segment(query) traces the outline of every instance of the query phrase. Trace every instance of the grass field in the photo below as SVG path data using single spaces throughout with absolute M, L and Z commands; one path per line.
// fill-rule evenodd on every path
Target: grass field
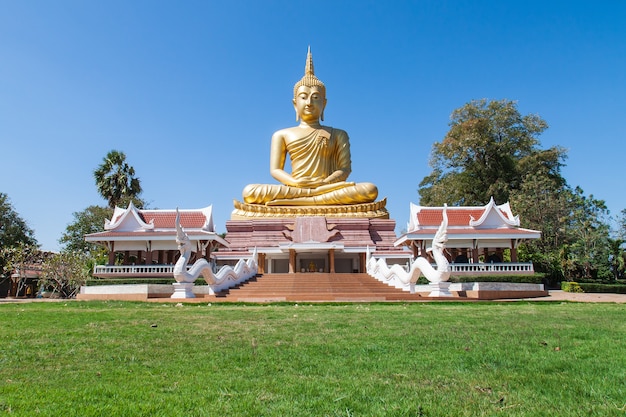
M 0 414 L 19 416 L 497 416 L 626 416 L 626 307 L 612 304 L 518 302 L 514 303 L 449 303 L 288 305 L 174 304 L 69 301 L 57 303 L 0 304 Z

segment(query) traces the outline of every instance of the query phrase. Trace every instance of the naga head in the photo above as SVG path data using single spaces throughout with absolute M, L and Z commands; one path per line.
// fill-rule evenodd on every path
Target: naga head
M 177 234 L 176 237 L 176 242 L 178 246 L 179 251 L 183 254 L 186 250 L 191 250 L 192 248 L 191 242 L 188 236 L 184 231 L 180 223 L 180 213 L 177 207 L 176 212 L 176 220 L 175 222 Z
M 447 204 L 445 204 L 442 213 L 442 218 L 443 216 L 442 222 L 440 226 L 433 239 L 432 245 L 434 249 L 443 250 L 447 241 L 447 233 L 448 219 L 446 209 L 447 211 Z

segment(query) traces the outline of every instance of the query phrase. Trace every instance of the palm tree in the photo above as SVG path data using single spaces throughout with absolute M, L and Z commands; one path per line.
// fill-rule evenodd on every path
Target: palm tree
M 139 179 L 135 177 L 135 172 L 134 168 L 126 163 L 126 156 L 122 151 L 112 150 L 105 156 L 102 163 L 94 172 L 94 176 L 98 191 L 103 198 L 107 200 L 109 208 L 114 208 L 123 200 L 135 200 L 142 191 Z

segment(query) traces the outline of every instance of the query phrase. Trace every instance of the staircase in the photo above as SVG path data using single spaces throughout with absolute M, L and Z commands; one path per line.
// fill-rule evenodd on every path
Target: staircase
M 375 279 L 367 274 L 349 273 L 298 273 L 294 274 L 269 274 L 259 275 L 246 282 L 212 296 L 205 296 L 203 300 L 254 302 L 274 302 L 278 301 L 301 302 L 338 302 L 347 301 L 351 302 L 394 301 L 426 300 L 417 294 L 412 294 L 389 286 Z

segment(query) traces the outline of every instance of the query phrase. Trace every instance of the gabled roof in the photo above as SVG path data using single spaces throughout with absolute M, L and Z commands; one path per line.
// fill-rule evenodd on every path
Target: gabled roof
M 131 201 L 127 209 L 123 209 L 116 206 L 111 220 L 105 220 L 104 230 L 107 230 L 119 232 L 124 231 L 141 231 L 152 230 L 154 229 L 154 225 L 144 221 L 140 213 L 139 209 L 137 209 Z
M 111 220 L 105 220 L 104 230 L 116 232 L 160 231 L 175 230 L 176 210 L 145 210 L 137 209 L 131 201 L 127 209 L 116 207 Z M 188 209 L 179 210 L 181 217 L 181 225 L 186 229 L 198 229 L 207 232 L 215 232 L 212 216 L 212 205 L 201 209 Z
M 472 245 L 477 246 L 476 240 L 483 240 L 500 241 L 512 239 L 518 241 L 528 239 L 540 239 L 541 231 L 521 228 L 519 216 L 514 217 L 509 202 L 498 206 L 492 198 L 486 206 L 469 206 L 445 207 L 448 219 L 448 226 L 447 233 L 450 247 L 454 246 L 456 241 L 473 242 Z M 443 219 L 443 214 L 444 207 L 433 207 L 421 206 L 411 203 L 410 208 L 410 219 L 407 228 L 408 232 L 404 234 L 396 241 L 396 245 L 412 240 L 428 241 L 433 238 Z
M 492 197 L 486 206 L 461 206 L 453 207 L 447 206 L 448 226 L 449 229 L 470 227 L 479 229 L 484 228 L 519 227 L 520 223 L 518 216 L 513 216 L 510 206 L 508 202 L 498 206 L 495 202 Z M 407 231 L 411 232 L 419 230 L 432 228 L 437 229 L 443 220 L 443 211 L 444 207 L 435 207 L 421 206 L 411 203 L 410 206 L 410 218 Z
M 175 241 L 176 235 L 176 209 L 161 210 L 157 209 L 138 209 L 131 202 L 127 208 L 116 207 L 111 220 L 105 220 L 104 231 L 86 235 L 85 240 L 94 242 L 122 240 L 126 241 L 139 240 L 170 240 Z M 212 205 L 199 209 L 179 209 L 181 226 L 192 240 L 214 240 L 227 247 L 228 243 L 215 233 L 212 215 Z

